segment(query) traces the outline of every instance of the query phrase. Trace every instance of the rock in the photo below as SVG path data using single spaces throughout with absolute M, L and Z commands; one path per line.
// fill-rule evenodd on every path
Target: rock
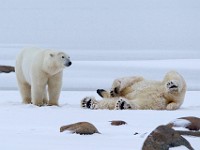
M 4 66 L 0 65 L 0 73 L 6 73 L 15 72 L 15 68 L 12 66 Z
M 110 121 L 111 123 L 111 125 L 116 126 L 118 126 L 128 124 L 124 121 L 118 120 L 113 120 L 115 121 Z
M 200 118 L 191 116 L 187 117 L 184 117 L 178 118 L 168 124 L 168 126 L 175 127 L 182 127 L 186 128 L 190 130 L 194 130 L 196 131 L 200 130 Z
M 177 132 L 181 135 L 193 136 L 200 137 L 200 132 L 187 131 L 183 131 L 177 130 Z
M 167 150 L 172 147 L 175 147 L 183 145 L 189 149 L 190 150 L 194 150 L 188 141 L 183 137 L 176 131 L 168 126 L 162 125 L 160 126 L 159 126 L 153 131 L 148 136 L 144 142 L 142 149 L 143 150 Z
M 73 132 L 71 133 L 76 133 L 82 135 L 88 135 L 92 134 L 97 133 L 101 134 L 100 133 L 94 125 L 88 122 L 79 122 L 77 123 L 76 123 L 68 125 L 63 126 L 60 128 L 60 132 L 62 132 L 66 130 Z

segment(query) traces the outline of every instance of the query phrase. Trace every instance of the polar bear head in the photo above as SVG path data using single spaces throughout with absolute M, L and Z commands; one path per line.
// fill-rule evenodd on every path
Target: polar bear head
M 57 73 L 61 71 L 66 67 L 69 67 L 72 63 L 69 56 L 66 53 L 57 51 L 46 51 L 46 53 L 44 55 L 43 69 L 48 73 L 52 75 Z

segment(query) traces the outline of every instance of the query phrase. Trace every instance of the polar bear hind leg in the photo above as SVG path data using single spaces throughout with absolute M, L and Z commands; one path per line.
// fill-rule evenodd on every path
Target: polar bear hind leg
M 85 97 L 81 102 L 81 107 L 84 108 L 93 109 L 97 109 L 98 101 L 95 101 L 97 100 L 93 97 Z
M 19 88 L 23 101 L 24 104 L 31 104 L 31 86 L 27 83 L 20 83 L 19 86 Z
M 125 100 L 121 98 L 116 102 L 115 109 L 118 110 L 129 109 L 133 109 L 129 103 Z
M 17 80 L 20 93 L 22 98 L 22 102 L 25 104 L 30 104 L 31 102 L 31 88 L 30 84 L 28 84 L 25 80 L 25 79 L 24 75 L 21 75 L 22 69 L 20 65 L 16 65 L 15 68 L 16 76 Z M 15 62 L 18 64 L 21 62 L 17 61 Z
M 98 101 L 93 97 L 85 97 L 81 102 L 81 106 L 82 108 L 93 109 L 107 109 L 111 110 L 115 109 L 115 105 L 117 100 L 119 99 L 117 98 L 103 98 L 103 99 Z

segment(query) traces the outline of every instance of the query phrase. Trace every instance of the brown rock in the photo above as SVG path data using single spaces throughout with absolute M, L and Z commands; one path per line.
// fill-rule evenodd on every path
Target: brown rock
M 200 128 L 200 118 L 196 117 L 183 117 L 178 119 L 185 119 L 191 122 L 192 123 L 185 128 L 188 128 L 190 130 L 199 130 Z
M 79 122 L 77 123 L 76 123 L 68 125 L 63 126 L 60 128 L 60 132 L 62 132 L 66 130 L 71 131 L 73 133 L 88 135 L 96 133 L 97 133 L 101 134 L 100 133 L 94 125 L 88 122 Z
M 5 73 L 15 72 L 15 68 L 12 66 L 4 66 L 0 65 L 0 73 L 4 72 Z
M 118 120 L 113 120 L 115 121 L 110 121 L 111 123 L 111 125 L 116 126 L 118 126 L 128 124 L 124 121 Z
M 142 149 L 143 150 L 167 150 L 172 147 L 175 147 L 183 145 L 187 147 L 190 150 L 194 150 L 188 141 L 184 138 L 176 131 L 168 126 L 160 125 L 162 126 L 159 126 L 153 131 L 148 136 L 144 142 Z
M 182 117 L 177 119 L 172 122 L 171 121 L 168 125 L 172 127 L 184 127 L 190 130 L 197 130 L 195 131 L 200 130 L 200 118 L 191 116 L 187 116 L 189 117 Z M 180 121 L 181 120 L 185 120 L 191 122 L 187 124 L 177 124 L 176 122 Z
M 196 131 L 197 132 L 189 131 L 183 131 L 177 130 L 177 132 L 181 135 L 193 136 L 200 137 L 200 132 Z

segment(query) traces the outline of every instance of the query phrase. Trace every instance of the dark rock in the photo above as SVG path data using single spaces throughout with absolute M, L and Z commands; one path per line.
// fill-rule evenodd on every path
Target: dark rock
M 12 66 L 4 66 L 0 65 L 0 73 L 6 73 L 15 72 L 15 68 Z
M 194 130 L 196 131 L 200 130 L 200 118 L 191 116 L 187 116 L 189 117 L 182 117 L 177 119 L 172 122 L 169 123 L 168 126 L 175 127 L 184 127 L 190 130 Z M 177 123 L 182 120 L 186 120 L 186 121 L 185 125 L 184 123 Z
M 73 132 L 71 133 L 75 133 L 83 135 L 88 135 L 96 133 L 100 133 L 94 125 L 88 122 L 79 122 L 77 123 L 76 123 L 68 125 L 63 126 L 60 128 L 60 132 L 66 131 L 67 130 Z
M 148 136 L 144 142 L 142 149 L 143 150 L 167 150 L 172 147 L 175 147 L 183 145 L 187 147 L 190 150 L 194 150 L 188 141 L 183 137 L 176 131 L 168 126 L 160 125 L 162 126 L 159 126 L 153 131 Z
M 118 120 L 113 120 L 115 121 L 110 121 L 111 123 L 111 125 L 116 126 L 118 126 L 128 124 L 124 121 Z

